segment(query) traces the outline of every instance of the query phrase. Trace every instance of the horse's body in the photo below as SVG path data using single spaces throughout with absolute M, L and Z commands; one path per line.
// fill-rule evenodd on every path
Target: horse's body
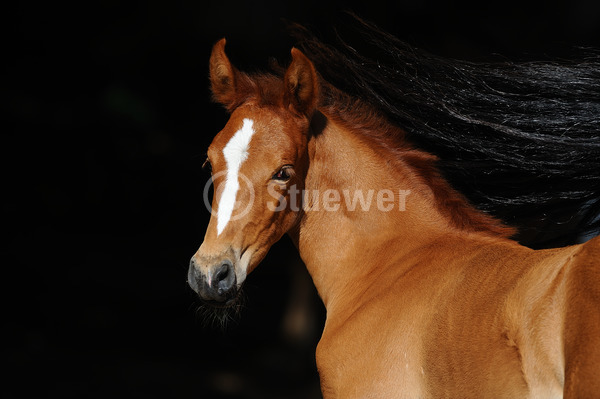
M 292 50 L 293 60 L 284 77 L 243 75 L 228 62 L 222 41 L 215 46 L 211 60 L 211 79 L 214 96 L 233 113 L 229 122 L 207 151 L 217 186 L 212 207 L 218 210 L 209 223 L 204 242 L 190 263 L 189 283 L 203 299 L 223 307 L 235 302 L 239 287 L 275 241 L 287 232 L 297 246 L 328 312 L 325 328 L 317 350 L 317 362 L 324 398 L 452 397 L 497 398 L 600 397 L 600 237 L 576 246 L 536 251 L 522 246 L 508 238 L 514 231 L 472 207 L 440 177 L 434 165 L 435 157 L 397 141 L 404 134 L 360 102 L 341 97 L 335 105 L 321 105 L 318 95 L 323 88 L 310 61 L 297 50 Z M 350 203 L 359 190 L 365 198 L 370 189 L 375 190 L 369 207 Z M 245 214 L 236 216 L 226 203 L 251 203 Z M 292 204 L 303 199 L 302 206 L 273 208 L 272 204 Z M 237 176 L 242 173 L 250 183 L 246 184 Z
M 583 245 L 557 249 L 534 251 L 507 239 L 448 227 L 451 223 L 432 206 L 427 186 L 423 186 L 410 168 L 385 170 L 386 156 L 356 139 L 356 135 L 330 124 L 309 146 L 311 169 L 306 178 L 307 191 L 346 188 L 352 185 L 361 187 L 382 186 L 411 191 L 407 198 L 405 212 L 341 214 L 337 212 L 306 212 L 298 230 L 292 236 L 326 306 L 328 319 L 316 353 L 325 397 L 355 398 L 424 397 L 552 398 L 561 396 L 564 386 L 578 397 L 600 396 L 600 237 Z M 357 166 L 372 165 L 353 169 L 349 180 L 347 165 L 349 155 Z M 321 176 L 328 172 L 327 182 Z

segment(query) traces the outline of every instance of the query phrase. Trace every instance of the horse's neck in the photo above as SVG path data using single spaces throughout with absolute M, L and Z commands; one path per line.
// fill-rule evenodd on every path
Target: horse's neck
M 397 162 L 390 162 L 381 151 L 373 148 L 357 136 L 329 122 L 323 132 L 309 140 L 309 154 L 310 164 L 305 184 L 308 199 L 319 197 L 321 201 L 318 210 L 312 208 L 304 213 L 297 229 L 290 234 L 297 245 L 301 255 L 328 310 L 340 297 L 346 300 L 356 293 L 356 288 L 369 285 L 378 273 L 392 265 L 398 273 L 403 273 L 403 258 L 419 248 L 430 245 L 441 237 L 448 235 L 448 224 L 444 217 L 435 207 L 432 193 L 411 170 L 399 170 Z M 355 211 L 347 211 L 347 199 L 361 192 L 366 200 L 371 194 L 371 203 L 367 210 L 363 210 L 360 203 L 356 203 Z M 327 189 L 338 193 L 340 209 L 336 211 L 328 211 L 323 204 Z M 385 195 L 379 193 L 384 189 L 388 190 Z M 331 194 L 331 198 L 336 198 L 336 194 Z M 378 194 L 381 199 L 378 204 Z

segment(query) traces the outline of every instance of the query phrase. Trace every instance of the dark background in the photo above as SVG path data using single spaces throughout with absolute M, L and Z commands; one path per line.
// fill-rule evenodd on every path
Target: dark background
M 270 55 L 286 63 L 291 42 L 281 18 L 301 23 L 329 39 L 335 27 L 348 22 L 340 11 L 348 8 L 411 44 L 442 55 L 478 60 L 496 53 L 516 60 L 563 56 L 571 46 L 600 46 L 600 3 L 594 0 L 565 2 L 452 4 L 439 1 L 364 1 L 356 5 L 343 1 L 268 1 L 238 2 L 212 1 L 32 3 L 20 1 L 2 9 L 2 134 L 4 262 L 3 300 L 4 364 L 10 369 L 0 390 L 4 398 L 96 398 L 117 397 L 174 398 L 305 398 L 320 397 L 313 353 L 324 318 L 323 310 L 292 245 L 285 237 L 246 283 L 247 303 L 239 319 L 225 331 L 204 326 L 196 311 L 197 303 L 185 280 L 188 260 L 200 245 L 209 214 L 202 204 L 202 188 L 208 176 L 200 170 L 208 143 L 228 119 L 224 111 L 210 101 L 207 80 L 207 64 L 212 44 L 226 35 L 230 58 L 242 69 L 264 67 Z M 303 316 L 294 324 L 290 314 Z

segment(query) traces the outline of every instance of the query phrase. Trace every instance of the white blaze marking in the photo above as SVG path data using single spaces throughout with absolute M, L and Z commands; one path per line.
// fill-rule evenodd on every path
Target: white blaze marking
M 239 188 L 238 174 L 242 163 L 247 159 L 249 146 L 251 138 L 254 132 L 252 119 L 244 119 L 242 128 L 236 132 L 223 149 L 223 153 L 227 166 L 225 185 L 223 192 L 220 199 L 217 215 L 217 235 L 220 235 L 230 220 L 236 200 L 237 192 Z

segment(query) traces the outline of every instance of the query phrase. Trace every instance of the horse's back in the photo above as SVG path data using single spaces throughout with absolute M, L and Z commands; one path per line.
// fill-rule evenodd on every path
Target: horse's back
M 580 251 L 570 259 L 565 315 L 564 338 L 565 364 L 565 398 L 600 398 L 600 236 L 583 244 Z

